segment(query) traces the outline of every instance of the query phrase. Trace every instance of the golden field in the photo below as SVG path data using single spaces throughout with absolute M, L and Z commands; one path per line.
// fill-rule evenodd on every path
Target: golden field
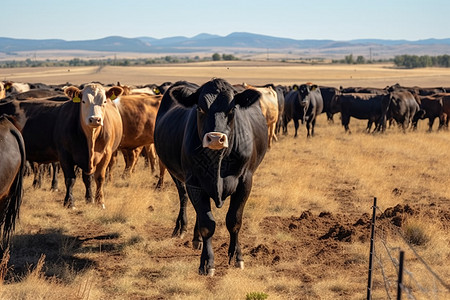
M 26 177 L 24 198 L 12 243 L 8 266 L 0 272 L 4 278 L 0 290 L 0 299 L 263 299 L 264 294 L 270 299 L 365 299 L 368 273 L 370 226 L 373 198 L 378 198 L 376 249 L 377 258 L 374 264 L 373 299 L 385 299 L 396 296 L 396 271 L 393 265 L 400 249 L 405 250 L 407 274 L 404 282 L 416 299 L 449 299 L 450 291 L 429 273 L 398 232 L 413 242 L 412 247 L 446 285 L 450 285 L 450 190 L 449 186 L 450 164 L 448 160 L 450 133 L 444 130 L 426 133 L 426 121 L 420 121 L 417 131 L 404 133 L 394 126 L 382 134 L 365 134 L 365 121 L 350 119 L 352 134 L 346 135 L 337 115 L 333 124 L 327 123 L 325 115 L 318 117 L 314 138 L 306 139 L 306 128 L 301 127 L 297 138 L 293 138 L 293 127 L 291 123 L 288 135 L 279 137 L 255 174 L 253 189 L 246 206 L 240 238 L 245 260 L 245 270 L 239 270 L 227 264 L 228 234 L 225 225 L 227 202 L 222 209 L 212 209 L 218 225 L 213 241 L 216 263 L 216 276 L 211 278 L 197 275 L 200 252 L 191 248 L 191 234 L 180 239 L 171 237 L 178 210 L 178 199 L 175 187 L 167 175 L 165 188 L 161 191 L 154 189 L 158 178 L 140 160 L 131 178 L 120 178 L 124 165 L 122 160 L 114 170 L 114 180 L 105 187 L 106 211 L 84 203 L 84 189 L 81 179 L 75 183 L 75 195 L 79 208 L 74 211 L 63 208 L 64 189 L 63 176 L 59 174 L 59 191 L 51 192 L 48 177 L 40 189 L 32 189 L 32 177 Z M 233 83 L 247 82 L 255 85 L 268 83 L 285 84 L 312 82 L 322 85 L 383 87 L 396 83 L 408 86 L 450 86 L 450 69 L 430 69 L 398 70 L 386 65 L 298 65 L 262 62 L 221 62 L 194 64 L 142 67 L 99 67 L 24 69 L 0 69 L 1 78 L 14 81 L 56 84 L 68 82 L 76 84 L 92 81 L 136 85 L 169 81 L 186 80 L 201 84 L 213 77 L 222 77 Z M 188 233 L 192 233 L 195 215 L 193 208 L 188 206 L 189 228 Z M 389 280 L 390 286 L 386 287 L 382 275 Z

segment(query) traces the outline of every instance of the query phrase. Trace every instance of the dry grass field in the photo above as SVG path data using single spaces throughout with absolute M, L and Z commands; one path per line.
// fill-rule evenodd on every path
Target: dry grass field
M 42 189 L 33 189 L 31 176 L 26 178 L 24 198 L 12 243 L 8 265 L 1 268 L 0 299 L 266 299 L 332 299 L 365 299 L 367 290 L 371 214 L 374 196 L 378 199 L 373 286 L 373 299 L 387 299 L 396 297 L 396 264 L 400 248 L 405 251 L 405 285 L 416 299 L 450 299 L 450 291 L 424 267 L 421 258 L 448 287 L 450 275 L 450 170 L 449 155 L 450 131 L 426 132 L 426 121 L 419 122 L 418 131 L 403 133 L 398 128 L 390 128 L 383 134 L 366 134 L 364 121 L 351 120 L 352 135 L 346 135 L 337 115 L 334 125 L 328 123 L 322 114 L 316 124 L 316 136 L 307 140 L 305 127 L 301 127 L 298 138 L 294 138 L 292 123 L 288 135 L 279 137 L 255 174 L 253 189 L 244 212 L 243 226 L 240 237 L 246 268 L 242 271 L 229 266 L 227 258 L 228 238 L 225 222 L 227 203 L 220 209 L 212 209 L 218 225 L 213 242 L 216 261 L 216 275 L 211 278 L 197 275 L 200 252 L 191 248 L 191 233 L 180 239 L 171 237 L 178 210 L 178 200 L 175 185 L 167 178 L 163 191 L 154 190 L 158 178 L 140 160 L 131 178 L 120 178 L 124 166 L 123 159 L 114 170 L 114 180 L 108 183 L 105 190 L 106 211 L 84 203 L 84 189 L 81 178 L 76 182 L 74 195 L 78 201 L 78 209 L 74 211 L 63 208 L 64 189 L 63 176 L 59 173 L 59 192 L 50 192 L 50 178 L 45 180 Z M 222 77 L 233 83 L 247 82 L 253 84 L 273 83 L 290 84 L 309 81 L 322 85 L 383 87 L 397 82 L 403 85 L 436 86 L 450 86 L 450 69 L 397 70 L 384 65 L 344 66 L 318 65 L 314 66 L 240 62 L 173 66 L 81 68 L 65 69 L 0 69 L 1 79 L 54 84 L 68 82 L 76 84 L 92 81 L 128 84 L 160 83 L 182 79 L 202 83 L 213 77 Z M 189 234 L 193 229 L 195 213 L 189 204 Z

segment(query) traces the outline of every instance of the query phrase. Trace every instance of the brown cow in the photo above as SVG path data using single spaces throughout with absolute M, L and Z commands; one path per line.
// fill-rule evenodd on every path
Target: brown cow
M 11 234 L 14 228 L 16 218 L 18 215 L 20 206 L 22 201 L 23 185 L 23 176 L 25 168 L 25 148 L 22 136 L 17 128 L 4 116 L 0 116 L 0 205 L 0 227 L 1 231 L 0 258 L 4 250 L 8 247 Z
M 150 159 L 151 168 L 153 173 L 155 166 L 155 153 L 150 145 L 154 143 L 154 127 L 157 113 L 162 96 L 143 94 L 131 94 L 118 97 L 113 101 L 120 113 L 122 119 L 123 129 L 123 136 L 119 148 L 123 154 L 126 166 L 125 165 L 124 175 L 129 176 L 133 170 L 137 161 L 139 155 L 146 145 L 145 150 Z
M 272 145 L 272 141 L 277 141 L 276 133 L 275 132 L 279 114 L 277 93 L 271 86 L 265 87 L 255 87 L 244 83 L 243 85 L 245 89 L 252 89 L 258 91 L 262 95 L 259 100 L 262 112 L 266 120 L 267 125 L 268 129 L 268 146 L 270 149 Z

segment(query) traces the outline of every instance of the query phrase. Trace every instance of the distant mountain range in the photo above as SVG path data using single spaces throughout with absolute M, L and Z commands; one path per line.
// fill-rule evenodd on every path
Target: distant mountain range
M 300 40 L 241 32 L 236 32 L 225 36 L 221 36 L 203 33 L 190 38 L 179 36 L 158 39 L 150 37 L 125 38 L 118 36 L 112 36 L 94 40 L 68 41 L 60 39 L 19 39 L 0 37 L 0 52 L 11 53 L 26 51 L 59 50 L 73 50 L 115 52 L 152 53 L 175 53 L 212 52 L 218 49 L 238 50 L 266 51 L 270 50 L 275 52 L 292 51 L 313 55 L 336 55 L 361 51 L 366 54 L 373 49 L 380 55 L 384 53 L 401 53 L 402 48 L 406 54 L 416 53 L 421 54 L 425 53 L 432 55 L 450 53 L 450 39 L 429 39 L 413 41 L 404 40 L 358 39 L 346 41 L 324 40 Z

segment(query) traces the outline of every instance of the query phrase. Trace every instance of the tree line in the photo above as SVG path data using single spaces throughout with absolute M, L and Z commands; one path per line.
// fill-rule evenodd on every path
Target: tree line
M 96 59 L 89 59 L 75 58 L 68 60 L 51 60 L 53 59 L 39 60 L 34 59 L 18 60 L 0 61 L 0 68 L 31 67 L 61 67 L 84 66 L 133 66 L 159 64 L 183 63 L 205 61 L 216 61 L 225 60 L 223 61 L 239 60 L 239 58 L 231 54 L 223 54 L 215 53 L 208 57 L 208 56 L 201 58 L 198 56 L 193 57 L 165 56 L 154 58 L 140 58 L 136 59 L 120 58 Z M 332 64 L 357 64 L 380 63 L 392 62 L 396 67 L 403 68 L 445 67 L 450 67 L 450 55 L 431 56 L 427 55 L 420 56 L 414 55 L 398 55 L 393 58 L 373 60 L 367 59 L 363 56 L 358 56 L 354 57 L 352 53 L 341 59 L 332 60 Z
M 409 68 L 414 68 L 437 67 L 446 67 L 446 68 L 450 67 L 450 56 L 446 54 L 444 55 L 436 56 L 422 55 L 424 56 L 410 55 L 403 55 L 395 56 L 394 61 L 393 59 L 394 64 L 398 67 Z

